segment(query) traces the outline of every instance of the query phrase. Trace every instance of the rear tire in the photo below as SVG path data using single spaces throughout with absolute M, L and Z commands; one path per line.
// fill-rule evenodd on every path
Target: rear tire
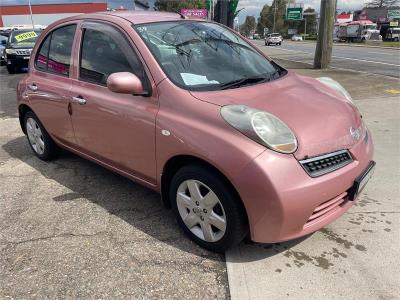
M 59 148 L 58 147 L 47 132 L 36 115 L 32 111 L 28 111 L 25 115 L 24 120 L 24 124 L 27 137 L 30 146 L 35 155 L 42 160 L 48 161 L 56 157 L 59 152 Z
M 190 165 L 182 168 L 173 176 L 170 187 L 169 196 L 178 223 L 186 235 L 203 248 L 220 253 L 240 243 L 245 237 L 248 231 L 247 218 L 241 201 L 237 195 L 225 180 L 214 171 L 200 165 Z

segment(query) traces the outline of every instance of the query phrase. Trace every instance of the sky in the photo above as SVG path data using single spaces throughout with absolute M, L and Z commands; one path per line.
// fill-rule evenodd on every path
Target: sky
M 239 23 L 243 23 L 245 19 L 246 15 L 252 15 L 257 18 L 262 8 L 266 4 L 271 4 L 273 0 L 239 0 L 238 9 L 245 8 L 244 10 L 239 13 Z M 346 10 L 344 11 L 352 10 L 361 9 L 367 1 L 361 0 L 338 0 L 338 10 Z M 304 3 L 305 8 L 311 7 L 319 11 L 321 0 L 305 0 L 301 1 L 295 1 L 298 3 Z

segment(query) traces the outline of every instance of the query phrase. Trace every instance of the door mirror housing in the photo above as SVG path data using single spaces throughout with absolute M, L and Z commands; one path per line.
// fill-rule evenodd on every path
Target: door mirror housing
M 109 76 L 107 80 L 107 86 L 109 90 L 116 93 L 127 94 L 140 95 L 145 96 L 148 94 L 144 90 L 142 82 L 135 74 L 128 72 L 117 72 L 119 73 L 114 73 Z

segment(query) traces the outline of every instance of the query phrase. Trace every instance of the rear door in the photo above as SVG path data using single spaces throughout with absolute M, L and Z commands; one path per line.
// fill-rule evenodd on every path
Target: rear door
M 77 58 L 78 76 L 73 80 L 72 95 L 74 102 L 72 106 L 72 120 L 78 145 L 81 151 L 103 162 L 148 182 L 155 183 L 156 175 L 155 150 L 155 120 L 158 109 L 158 101 L 155 88 L 151 89 L 150 77 L 134 46 L 129 37 L 122 29 L 110 23 L 100 22 L 83 22 L 79 34 L 81 47 Z M 131 72 L 140 78 L 146 90 L 151 91 L 151 96 L 136 96 L 128 94 L 119 94 L 111 92 L 106 86 L 106 82 L 109 75 L 118 72 Z
M 76 23 L 72 23 L 57 28 L 50 32 L 42 41 L 35 56 L 34 66 L 27 79 L 27 92 L 30 104 L 32 108 L 48 132 L 56 139 L 66 144 L 73 144 L 75 141 L 73 128 L 69 112 L 70 99 L 70 95 L 72 83 L 70 76 L 72 57 L 72 52 L 77 25 Z

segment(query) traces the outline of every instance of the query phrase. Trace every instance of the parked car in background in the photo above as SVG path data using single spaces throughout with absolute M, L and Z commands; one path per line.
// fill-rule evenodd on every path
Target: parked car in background
M 4 53 L 5 53 L 4 57 L 7 67 L 9 74 L 13 74 L 17 72 L 20 68 L 27 68 L 30 57 L 31 51 L 34 46 L 37 39 L 41 35 L 42 30 L 23 29 L 21 30 L 13 30 L 10 34 L 5 47 Z
M 314 79 L 289 72 L 268 58 L 260 49 L 243 39 L 234 31 L 218 24 L 200 20 L 183 19 L 179 14 L 154 12 L 109 12 L 69 17 L 53 24 L 42 34 L 33 50 L 28 73 L 18 84 L 17 95 L 20 124 L 34 154 L 43 161 L 56 157 L 58 147 L 64 148 L 161 193 L 164 206 L 171 207 L 182 230 L 201 247 L 220 252 L 238 244 L 247 236 L 255 242 L 271 243 L 294 239 L 311 233 L 331 223 L 350 209 L 373 173 L 373 145 L 371 134 L 347 91 L 337 82 L 329 78 Z
M 400 39 L 400 28 L 396 27 L 398 28 L 389 28 L 386 33 L 386 40 L 393 41 L 399 41 Z
M 5 64 L 4 54 L 4 50 L 7 43 L 8 37 L 6 36 L 0 35 L 0 64 L 1 66 Z
M 274 33 L 270 34 L 267 34 L 265 38 L 265 44 L 266 46 L 273 45 L 281 45 L 283 40 L 283 37 L 278 33 Z
M 253 37 L 254 40 L 258 40 L 262 38 L 261 37 L 259 34 L 254 34 Z
M 303 37 L 300 35 L 293 35 L 291 38 L 292 41 L 303 41 Z

